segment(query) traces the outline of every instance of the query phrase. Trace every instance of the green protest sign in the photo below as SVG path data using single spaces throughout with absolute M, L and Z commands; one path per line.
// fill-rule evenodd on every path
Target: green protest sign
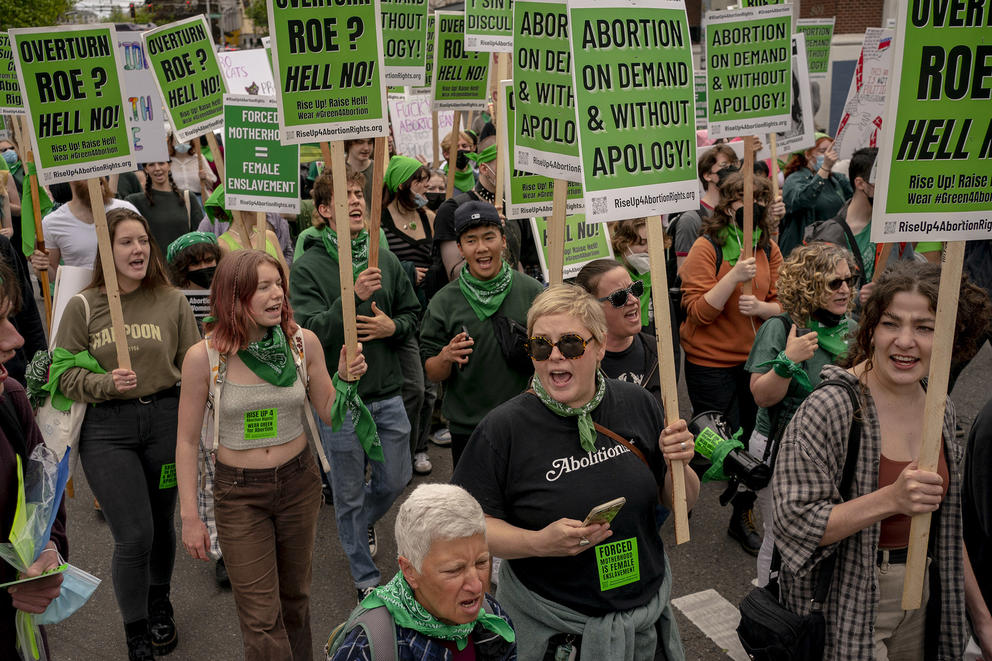
M 429 93 L 433 84 L 434 50 L 436 40 L 435 36 L 436 18 L 434 13 L 428 15 L 426 27 L 425 56 L 425 78 L 423 86 L 416 86 L 411 89 L 415 90 L 425 90 Z
M 575 99 L 572 86 L 566 0 L 517 0 L 514 4 L 514 35 L 515 57 L 513 63 L 514 98 L 516 104 L 515 125 L 507 128 L 515 134 L 517 167 L 525 171 L 570 181 L 581 182 L 581 165 L 576 134 Z
M 137 169 L 132 152 L 130 123 L 124 108 L 124 91 L 120 72 L 123 66 L 112 25 L 94 25 L 11 29 L 9 33 L 23 101 L 32 126 L 31 141 L 42 184 L 93 178 Z
M 588 220 L 584 214 L 577 214 L 566 217 L 563 279 L 574 278 L 584 265 L 597 259 L 614 257 L 607 228 L 601 223 Z M 550 282 L 548 266 L 548 231 L 546 218 L 532 218 L 531 222 L 535 244 L 538 248 L 539 259 L 546 283 Z
M 732 137 L 746 135 L 759 135 L 788 130 L 792 101 L 791 42 L 792 5 L 777 5 L 768 7 L 709 12 L 704 17 L 707 75 L 708 132 L 710 137 Z
M 505 198 L 505 214 L 508 219 L 532 218 L 539 216 L 550 216 L 553 212 L 553 179 L 544 176 L 529 173 L 519 170 L 514 155 L 514 138 L 513 131 L 506 130 L 506 142 L 499 146 L 500 152 L 509 156 L 503 159 L 506 187 L 504 192 Z M 504 110 L 504 117 L 508 127 L 513 124 L 515 117 L 515 101 L 512 81 L 500 81 L 500 105 Z M 567 214 L 584 213 L 584 203 L 581 183 L 569 182 L 567 197 Z
M 696 126 L 697 130 L 707 129 L 707 105 L 706 101 L 707 97 L 707 79 L 705 70 L 694 73 L 695 109 Z
M 827 19 L 799 19 L 796 23 L 796 31 L 805 34 L 808 70 L 812 78 L 825 78 L 828 71 L 830 52 L 835 22 L 835 17 Z
M 145 51 L 178 141 L 186 141 L 221 127 L 223 120 L 223 95 L 227 92 L 226 83 L 218 62 L 210 30 L 203 14 L 150 30 L 142 35 Z
M 988 63 L 992 41 L 992 6 L 973 8 L 969 11 L 939 10 L 936 3 L 900 2 L 885 115 L 879 148 L 871 238 L 873 242 L 992 240 L 992 104 L 989 100 L 992 86 Z
M 470 51 L 491 52 L 514 52 L 513 21 L 515 0 L 465 0 L 465 48 Z
M 280 144 L 277 111 L 277 101 L 274 97 L 253 95 L 224 95 L 224 126 L 226 166 L 225 177 L 226 205 L 228 209 L 256 212 L 287 213 L 299 213 L 299 146 Z
M 329 3 L 294 0 L 267 0 L 274 77 L 279 99 L 278 115 L 282 141 L 288 144 L 382 137 L 387 136 L 387 114 L 384 76 L 380 0 L 367 0 Z
M 0 114 L 11 115 L 21 115 L 25 114 L 21 97 L 20 86 L 18 82 L 9 37 L 6 32 L 0 32 Z
M 433 110 L 457 110 L 462 111 L 485 110 L 487 102 L 490 57 L 488 53 L 466 51 L 464 33 L 465 19 L 463 14 L 455 12 L 443 12 L 437 11 L 432 90 Z
M 597 223 L 699 208 L 699 187 L 696 175 L 696 143 L 694 113 L 694 89 L 690 35 L 683 0 L 568 0 L 574 90 L 586 212 Z
M 386 85 L 408 86 L 422 86 L 429 80 L 425 75 L 428 4 L 427 0 L 380 0 L 381 6 L 382 39 L 384 48 L 384 80 Z

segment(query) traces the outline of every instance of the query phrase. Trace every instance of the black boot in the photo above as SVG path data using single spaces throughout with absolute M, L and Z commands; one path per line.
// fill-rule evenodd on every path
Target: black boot
M 728 528 L 728 534 L 739 543 L 744 550 L 753 556 L 757 556 L 761 546 L 762 540 L 756 529 L 754 521 L 753 506 L 756 497 L 754 493 L 749 491 L 741 491 L 734 498 L 732 502 L 733 506 L 732 516 Z
M 155 656 L 160 656 L 168 654 L 174 650 L 178 643 L 178 636 L 173 615 L 173 610 L 169 597 L 170 589 L 169 585 L 156 586 L 152 585 L 149 589 L 148 623 L 152 649 Z
M 223 557 L 221 557 L 216 561 L 215 570 L 215 577 L 217 585 L 222 588 L 230 588 L 231 586 L 229 577 Z
M 149 633 L 148 622 L 147 618 L 138 621 L 125 624 L 126 638 L 128 650 L 128 657 L 129 661 L 153 661 L 154 657 Z

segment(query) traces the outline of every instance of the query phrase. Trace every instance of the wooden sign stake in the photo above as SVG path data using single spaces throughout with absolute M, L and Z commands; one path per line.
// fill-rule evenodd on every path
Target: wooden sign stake
M 351 247 L 350 220 L 348 212 L 348 198 L 345 156 L 343 141 L 334 141 L 329 147 L 330 156 L 327 160 L 331 165 L 336 231 L 338 238 L 338 254 L 343 323 L 347 360 L 349 365 L 357 355 L 357 346 L 358 342 L 354 282 Z M 322 150 L 328 149 L 328 143 L 321 143 Z M 353 380 L 349 373 L 348 380 Z M 378 242 L 377 236 L 374 243 Z
M 741 259 L 748 259 L 753 257 L 753 223 L 754 179 L 754 140 L 753 136 L 745 136 L 744 141 L 744 159 L 743 172 L 744 176 L 743 207 L 744 224 L 743 228 L 743 244 L 741 248 Z M 742 289 L 744 295 L 751 295 L 753 290 L 752 281 L 743 283 Z
M 548 264 L 550 285 L 563 284 L 565 230 L 567 211 L 567 201 L 568 181 L 561 179 L 553 179 L 553 209 L 548 228 Z
M 928 385 L 926 393 L 922 444 L 918 461 L 920 470 L 936 472 L 939 459 L 956 320 L 966 241 L 946 242 L 941 270 Z M 902 609 L 913 610 L 920 608 L 926 568 L 926 559 L 932 512 L 912 516 L 902 602 Z
M 509 128 L 506 124 L 506 119 L 502 110 L 505 106 L 505 95 L 502 90 L 501 81 L 510 77 L 507 70 L 509 63 L 509 56 L 505 54 L 495 53 L 497 75 L 496 88 L 497 107 L 494 111 L 492 119 L 495 123 L 497 135 L 496 184 L 494 202 L 499 213 L 505 215 L 504 201 L 505 185 L 505 160 L 511 156 L 503 153 L 502 145 L 507 144 L 507 132 Z
M 455 179 L 455 170 L 457 161 L 461 111 L 453 111 L 453 124 L 451 134 L 451 143 L 447 154 L 446 155 L 448 167 L 446 194 L 446 200 L 455 196 L 455 189 L 454 185 Z
M 34 210 L 34 220 L 36 247 L 41 252 L 46 252 L 40 206 L 39 184 L 37 174 L 30 174 L 29 179 L 30 194 Z M 52 321 L 52 304 L 48 268 L 38 272 L 45 307 L 47 328 L 50 332 Z M 25 164 L 34 164 L 33 149 L 27 148 L 25 152 Z M 19 139 L 23 138 L 30 139 L 29 135 L 30 126 L 25 116 L 24 120 L 24 128 Z M 15 117 L 12 123 L 16 127 L 19 123 Z M 15 249 L 20 250 L 20 246 L 15 246 Z M 96 198 L 102 200 L 102 195 Z M 21 146 L 22 142 L 16 143 Z
M 664 246 L 664 235 L 661 216 L 647 217 L 648 245 L 651 269 L 652 293 L 661 384 L 661 394 L 667 426 L 679 420 L 678 395 L 671 327 L 671 320 L 668 296 L 668 288 Z M 682 544 L 690 540 L 684 469 L 684 461 L 672 461 L 673 492 L 676 544 Z
M 213 159 L 214 164 L 216 168 L 219 180 L 218 185 L 223 185 L 225 181 L 225 166 L 223 156 L 220 148 L 212 131 L 210 131 L 205 134 Z
M 439 166 L 439 129 L 438 112 L 433 110 L 432 115 L 432 169 L 437 169 Z
M 256 236 L 257 244 L 254 249 L 263 251 L 265 250 L 267 231 L 266 213 L 260 211 L 256 213 Z
M 131 370 L 131 365 L 120 297 L 120 293 L 112 245 L 103 200 L 103 192 L 98 178 L 92 178 L 87 181 L 92 213 L 98 240 L 98 244 L 116 349 L 118 362 L 118 368 Z
M 379 137 L 374 139 L 372 200 L 366 202 L 370 210 L 368 219 L 369 245 L 369 268 L 378 268 L 379 248 L 379 237 L 382 211 L 384 174 L 387 164 L 387 137 Z
M 890 258 L 891 252 L 893 247 L 893 243 L 884 243 L 874 268 L 872 282 L 876 282 L 884 271 L 887 264 Z
M 205 204 L 210 194 L 208 189 L 210 181 L 198 175 L 201 188 L 201 202 Z M 197 164 L 197 169 L 199 174 L 200 160 L 202 153 L 198 137 L 191 140 L 192 150 L 195 156 Z
M 771 160 L 770 176 L 772 191 L 772 202 L 778 202 L 780 195 L 780 191 L 778 181 L 778 176 L 779 170 L 777 152 L 777 134 L 773 131 L 769 136 Z M 771 238 L 777 241 L 779 235 L 778 224 L 776 221 Z

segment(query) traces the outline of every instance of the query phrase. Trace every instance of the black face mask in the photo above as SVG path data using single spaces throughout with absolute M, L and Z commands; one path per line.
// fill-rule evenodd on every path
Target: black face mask
M 819 308 L 811 314 L 812 318 L 825 327 L 835 327 L 844 319 L 844 315 L 839 315 L 828 311 L 822 308 Z
M 468 150 L 459 150 L 456 160 L 456 168 L 459 170 L 463 170 L 468 164 L 468 159 L 467 154 L 469 153 Z
M 757 226 L 759 222 L 764 219 L 766 211 L 766 207 L 758 203 L 753 203 L 753 226 Z M 744 220 L 744 207 L 742 206 L 735 211 L 735 221 L 739 228 L 743 228 Z
M 212 266 L 187 272 L 187 277 L 190 282 L 205 289 L 209 289 L 216 270 L 216 266 Z
M 426 192 L 425 195 L 428 200 L 427 208 L 436 212 L 440 205 L 444 202 L 446 194 L 441 192 Z

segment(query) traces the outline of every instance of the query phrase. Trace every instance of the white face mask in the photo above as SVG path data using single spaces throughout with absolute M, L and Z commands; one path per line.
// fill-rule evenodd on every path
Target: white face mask
M 628 264 L 640 274 L 644 274 L 650 272 L 650 257 L 649 253 L 639 253 L 627 252 L 624 256 Z

